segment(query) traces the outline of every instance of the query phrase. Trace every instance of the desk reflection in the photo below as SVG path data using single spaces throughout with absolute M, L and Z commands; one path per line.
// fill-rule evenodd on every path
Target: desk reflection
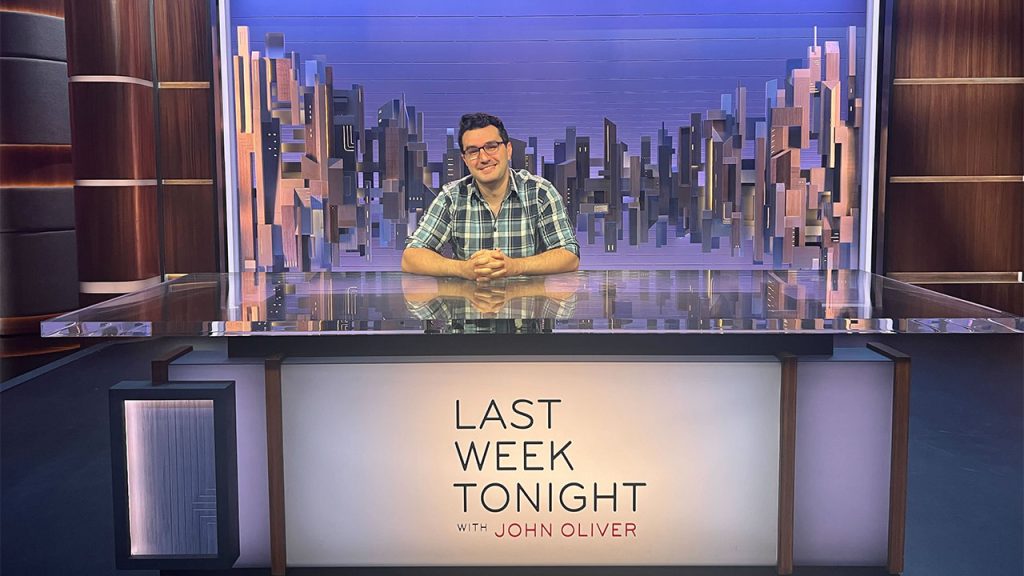
M 408 309 L 413 316 L 422 320 L 528 320 L 540 322 L 573 317 L 581 280 L 578 275 L 572 273 L 540 277 L 521 277 L 482 283 L 461 279 L 437 278 L 405 274 L 402 278 L 402 290 Z

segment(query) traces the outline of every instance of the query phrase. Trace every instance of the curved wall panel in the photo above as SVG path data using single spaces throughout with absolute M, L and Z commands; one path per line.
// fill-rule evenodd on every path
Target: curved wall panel
M 4 242 L 0 243 L 0 269 L 18 271 L 18 274 L 0 274 L 0 292 L 4 295 L 0 302 L 0 317 L 6 318 L 52 314 L 56 311 L 69 311 L 78 307 L 78 285 L 74 282 L 54 281 L 54 277 L 65 276 L 64 271 L 76 271 L 76 235 L 74 229 L 42 232 L 21 232 L 14 234 L 5 234 Z M 44 262 L 46 274 L 31 273 L 41 268 Z M 38 336 L 38 325 L 33 331 Z
M 73 230 L 75 222 L 73 189 L 68 187 L 8 188 L 4 187 L 0 189 L 0 233 L 9 232 L 32 232 L 66 230 Z
M 76 308 L 79 303 L 71 160 L 63 3 L 51 0 L 16 1 L 0 0 L 0 131 L 0 351 L 3 379 L 53 360 L 56 353 L 79 346 L 39 339 L 39 321 Z
M 7 143 L 35 144 L 44 143 L 69 143 L 69 119 L 67 85 L 67 64 L 60 62 L 29 58 L 1 56 L 0 61 L 0 100 L 3 104 L 0 108 L 0 141 Z
M 72 82 L 69 86 L 73 120 L 73 160 L 76 180 L 139 179 L 156 179 L 156 166 L 154 145 L 153 89 L 136 84 L 115 83 Z
M 85 283 L 129 283 L 151 279 L 160 275 L 156 186 L 75 187 L 76 220 L 79 224 L 78 249 L 79 279 Z
M 148 0 L 68 0 L 67 5 L 67 45 L 70 76 L 111 75 L 153 80 L 150 34 L 150 13 Z
M 58 61 L 66 64 L 65 26 L 63 18 L 54 17 L 42 17 L 36 14 L 0 11 L 0 53 L 6 56 Z

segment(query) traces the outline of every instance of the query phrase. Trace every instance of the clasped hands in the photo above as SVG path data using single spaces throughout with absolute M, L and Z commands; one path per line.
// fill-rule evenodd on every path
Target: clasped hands
M 522 267 L 518 259 L 509 256 L 499 249 L 491 250 L 484 249 L 476 252 L 463 263 L 461 277 L 478 282 L 488 282 L 492 280 L 522 275 Z

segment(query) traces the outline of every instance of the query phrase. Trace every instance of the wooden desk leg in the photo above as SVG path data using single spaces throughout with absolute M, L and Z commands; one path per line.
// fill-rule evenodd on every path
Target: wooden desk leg
M 169 366 L 175 360 L 187 354 L 193 350 L 192 345 L 185 345 L 173 349 L 163 356 L 151 361 L 151 379 L 154 385 L 169 383 Z
M 282 356 L 275 356 L 265 360 L 265 382 L 269 501 L 270 523 L 271 576 L 284 576 L 286 571 L 285 502 L 283 448 L 283 426 L 281 372 Z
M 788 354 L 779 354 L 779 358 L 782 363 L 781 383 L 780 426 L 779 500 L 778 527 L 777 573 L 782 576 L 787 576 L 793 574 L 794 526 L 796 435 L 797 375 L 798 362 L 796 357 Z
M 888 544 L 887 570 L 891 574 L 901 574 L 904 569 L 905 532 L 907 499 L 909 427 L 911 365 L 910 356 L 883 344 L 877 343 L 869 343 L 868 348 L 891 359 L 894 363 L 893 372 L 893 393 L 889 509 Z

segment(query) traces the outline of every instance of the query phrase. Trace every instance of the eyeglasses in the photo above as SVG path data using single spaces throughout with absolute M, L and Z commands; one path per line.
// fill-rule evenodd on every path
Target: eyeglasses
M 503 141 L 490 141 L 479 147 L 471 146 L 463 150 L 463 155 L 467 160 L 474 161 L 479 157 L 481 151 L 486 152 L 488 156 L 494 156 L 500 146 L 508 142 Z

